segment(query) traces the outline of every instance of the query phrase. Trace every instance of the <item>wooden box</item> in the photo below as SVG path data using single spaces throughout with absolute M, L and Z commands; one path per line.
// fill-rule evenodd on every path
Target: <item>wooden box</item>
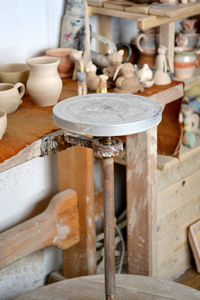
M 174 278 L 182 273 L 191 266 L 192 256 L 189 245 L 187 236 L 188 228 L 191 224 L 197 221 L 200 217 L 200 143 L 197 144 L 199 145 L 192 149 L 182 147 L 181 155 L 179 160 L 177 159 L 165 156 L 158 156 L 158 184 L 157 207 L 157 276 L 161 278 Z

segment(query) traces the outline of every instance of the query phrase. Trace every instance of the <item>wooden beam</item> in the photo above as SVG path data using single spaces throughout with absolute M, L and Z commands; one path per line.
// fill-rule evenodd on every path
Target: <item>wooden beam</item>
M 76 190 L 78 195 L 79 222 L 80 224 L 80 242 L 70 249 L 63 251 L 63 275 L 68 278 L 73 277 L 87 275 L 96 273 L 96 245 L 95 222 L 94 190 L 93 175 L 93 151 L 90 149 L 76 146 L 59 153 L 58 154 L 59 181 L 60 189 L 61 190 L 68 188 L 72 188 Z
M 103 36 L 112 41 L 112 17 L 109 16 L 99 15 L 99 34 Z M 106 54 L 108 51 L 107 47 L 104 44 L 100 43 L 99 46 L 99 52 L 102 54 Z
M 39 215 L 0 234 L 0 269 L 1 269 L 21 258 L 38 250 L 51 245 L 57 246 L 62 249 L 66 249 L 79 242 L 79 228 L 78 217 L 77 196 L 74 190 L 66 190 L 54 196 L 51 201 L 47 209 Z
M 156 196 L 157 192 L 156 185 L 156 169 L 157 147 L 157 132 L 156 127 L 145 132 L 134 135 L 127 136 L 126 146 L 127 152 L 127 166 L 126 170 L 127 174 L 127 229 L 128 267 L 128 273 L 133 274 L 155 276 L 156 258 Z
M 160 36 L 159 34 L 160 40 L 160 45 L 165 46 L 168 50 L 167 54 L 169 61 L 169 67 L 171 72 L 175 71 L 174 70 L 174 53 L 175 35 L 175 27 L 174 22 L 170 22 L 172 23 L 163 24 L 165 25 L 160 26 Z

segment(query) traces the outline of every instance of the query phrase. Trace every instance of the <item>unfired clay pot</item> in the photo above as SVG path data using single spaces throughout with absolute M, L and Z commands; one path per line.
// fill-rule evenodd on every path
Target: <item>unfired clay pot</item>
M 72 77 L 74 67 L 74 63 L 70 58 L 71 53 L 75 50 L 71 48 L 54 48 L 56 49 L 51 49 L 47 51 L 46 50 L 46 55 L 49 56 L 56 57 L 60 59 L 60 62 L 58 66 L 58 71 L 61 78 L 67 78 Z
M 27 63 L 30 69 L 30 75 L 27 82 L 27 86 L 28 92 L 33 101 L 36 105 L 43 106 L 51 106 L 55 104 L 58 100 L 61 93 L 62 87 L 62 81 L 58 73 L 57 68 L 60 61 L 56 57 L 42 56 L 41 57 L 37 57 L 29 59 Z
M 191 78 L 194 73 L 197 64 L 196 60 L 197 61 L 196 55 L 194 49 L 190 48 L 182 47 L 175 47 L 174 64 L 174 76 L 179 79 L 184 79 Z
M 1 110 L 0 111 L 0 140 L 1 140 L 6 130 L 7 126 L 7 115 L 5 111 Z
M 21 98 L 22 98 L 25 92 L 25 88 L 23 84 L 21 83 L 16 83 L 15 85 L 10 83 L 0 83 L 0 109 L 5 111 L 7 114 L 15 112 L 19 106 L 22 102 Z

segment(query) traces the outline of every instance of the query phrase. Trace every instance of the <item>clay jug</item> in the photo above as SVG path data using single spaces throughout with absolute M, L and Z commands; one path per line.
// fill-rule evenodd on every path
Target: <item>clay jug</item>
M 30 75 L 27 82 L 27 89 L 30 96 L 35 104 L 41 106 L 51 106 L 55 104 L 58 100 L 61 93 L 62 87 L 62 80 L 61 80 L 57 70 L 60 60 L 54 57 L 42 56 L 41 57 L 37 57 L 29 59 L 27 63 L 30 69 Z

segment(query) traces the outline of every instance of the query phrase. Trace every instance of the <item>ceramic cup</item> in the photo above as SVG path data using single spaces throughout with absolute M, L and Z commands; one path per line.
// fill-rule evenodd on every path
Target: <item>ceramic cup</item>
M 26 64 L 18 63 L 14 63 L 12 64 L 6 64 L 0 65 L 0 82 L 5 83 L 12 83 L 14 84 L 20 82 L 24 84 L 25 85 L 29 75 L 29 69 L 27 65 Z
M 144 53 L 148 55 L 152 55 L 156 54 L 158 46 L 159 46 L 159 34 L 149 33 L 142 33 L 137 36 L 135 41 L 136 45 L 140 52 Z
M 175 47 L 174 62 L 174 76 L 179 79 L 184 79 L 191 78 L 194 73 L 197 64 L 197 60 L 195 52 L 193 48 L 179 47 Z
M 56 57 L 60 59 L 60 62 L 58 66 L 58 71 L 61 78 L 67 78 L 72 77 L 74 66 L 74 61 L 73 63 L 70 59 L 70 55 L 74 49 L 70 48 L 54 48 L 56 49 L 51 49 L 47 51 L 46 50 L 46 55 L 49 56 Z
M 19 106 L 22 102 L 21 98 L 22 98 L 25 92 L 25 86 L 21 83 L 12 84 L 10 83 L 0 83 L 0 109 L 5 111 L 8 114 L 16 111 Z
M 7 115 L 5 111 L 0 109 L 0 140 L 1 140 L 6 130 L 7 126 Z

